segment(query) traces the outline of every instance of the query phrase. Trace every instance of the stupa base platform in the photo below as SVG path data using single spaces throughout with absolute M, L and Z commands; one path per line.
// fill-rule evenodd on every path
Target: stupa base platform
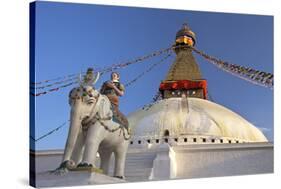
M 104 184 L 123 183 L 127 181 L 120 179 L 112 177 L 102 174 L 94 172 L 84 171 L 71 171 L 63 175 L 58 175 L 52 174 L 48 172 L 43 172 L 36 174 L 36 187 L 51 187 L 66 186 L 87 185 L 100 184 Z

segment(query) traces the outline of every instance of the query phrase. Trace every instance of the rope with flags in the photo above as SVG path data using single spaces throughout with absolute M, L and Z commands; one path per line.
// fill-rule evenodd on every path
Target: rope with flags
M 72 78 L 77 76 L 80 74 L 71 74 L 69 75 L 63 76 L 52 79 L 40 81 L 41 82 L 31 82 L 31 85 L 40 85 L 46 83 L 48 83 L 52 81 L 55 81 L 68 78 Z
M 225 71 L 235 76 L 252 83 L 253 84 L 266 87 L 273 89 L 273 81 L 274 77 L 273 74 L 257 70 L 247 67 L 237 65 L 229 63 L 208 55 L 202 51 L 199 50 L 193 47 L 191 47 L 193 51 L 200 55 L 208 61 L 224 71 Z
M 131 85 L 141 78 L 142 77 L 147 73 L 149 73 L 154 68 L 158 65 L 162 63 L 172 55 L 172 53 L 169 53 L 168 55 L 163 58 L 159 61 L 153 64 L 146 70 L 141 73 L 136 77 L 130 81 L 125 84 L 125 87 L 127 87 Z
M 229 63 L 208 55 L 202 51 L 199 50 L 193 47 L 190 47 L 193 51 L 201 56 L 219 68 L 233 75 L 257 85 L 273 88 L 273 81 L 274 77 L 273 74 L 260 71 L 250 68 Z M 153 64 L 146 70 L 141 73 L 136 77 L 130 81 L 125 84 L 126 87 L 130 86 L 145 75 L 147 73 L 170 57 L 173 54 L 169 51 L 176 47 L 170 47 L 152 53 L 148 55 L 123 63 L 118 64 L 114 64 L 108 67 L 102 69 L 98 69 L 95 71 L 100 72 L 101 75 L 105 73 L 114 71 L 145 60 L 149 58 L 154 57 L 160 55 L 164 53 L 169 53 L 164 57 L 160 61 Z M 32 91 L 45 89 L 56 85 L 63 84 L 57 87 L 46 90 L 42 92 L 36 93 L 30 93 L 34 96 L 39 96 L 47 94 L 70 86 L 79 83 L 78 78 L 79 75 L 81 76 L 81 74 L 71 74 L 66 76 L 30 84 L 37 85 L 41 85 L 45 83 L 49 83 L 46 85 L 33 87 L 31 87 Z M 64 122 L 64 123 L 36 139 L 34 137 L 30 136 L 31 139 L 36 142 L 41 140 L 52 134 L 60 129 L 68 123 L 69 121 Z M 144 106 L 142 109 L 149 110 L 154 104 L 158 103 L 161 98 L 161 94 L 159 90 L 153 98 L 152 102 Z M 56 81 L 55 83 L 50 83 L 52 81 Z M 57 80 L 62 80 L 58 82 Z
M 75 82 L 68 83 L 64 85 L 54 88 L 52 88 L 42 92 L 36 93 L 31 92 L 31 95 L 34 96 L 38 97 L 39 96 L 47 94 L 53 92 L 58 91 L 60 89 L 68 87 L 74 84 L 78 83 L 78 81 L 73 81 Z
M 162 63 L 169 58 L 172 54 L 173 53 L 170 53 L 164 57 L 159 61 L 151 65 L 148 69 L 144 71 L 135 78 L 134 79 L 130 81 L 125 84 L 126 87 L 130 86 L 142 77 L 147 73 L 149 73 L 154 68 L 158 65 Z M 52 134 L 60 129 L 67 124 L 68 121 L 65 122 L 59 126 L 43 135 L 37 139 L 33 138 L 35 137 L 30 136 L 31 139 L 36 142 L 43 139 L 48 136 Z M 156 94 L 154 98 L 153 97 L 153 101 L 157 101 L 158 98 L 160 94 Z M 39 92 L 37 95 L 41 95 Z M 77 82 L 78 84 L 78 81 Z
M 52 86 L 64 83 L 69 82 L 67 84 L 52 88 L 41 92 L 35 93 L 36 92 L 31 92 L 31 95 L 36 97 L 40 96 L 53 92 L 57 91 L 63 88 L 65 88 L 78 83 L 78 80 L 77 77 L 81 74 L 72 74 L 67 76 L 43 81 L 35 83 L 32 84 L 38 84 L 47 83 L 51 81 L 57 80 L 60 78 L 73 77 L 62 81 L 60 81 L 43 86 L 35 87 L 31 86 L 32 91 L 48 88 L 52 87 Z M 160 50 L 159 50 L 148 55 L 143 56 L 127 62 L 118 64 L 114 64 L 110 66 L 96 71 L 100 72 L 101 75 L 106 73 L 111 72 L 118 69 L 126 67 L 133 64 L 138 63 L 150 58 L 161 55 L 161 54 L 166 53 L 172 50 L 172 47 L 170 47 Z M 77 81 L 75 81 L 76 79 L 77 79 Z M 68 81 L 73 81 L 71 82 Z
M 60 81 L 45 85 L 41 86 L 35 86 L 37 87 L 33 86 L 30 86 L 31 89 L 35 89 L 38 90 L 52 87 L 53 86 L 69 82 L 76 80 L 78 79 L 76 78 L 79 76 L 75 76 L 77 77 L 74 77 L 64 80 Z
M 157 91 L 157 92 L 152 99 L 152 101 L 148 104 L 144 105 L 142 108 L 143 110 L 148 111 L 152 106 L 156 104 L 161 100 L 162 100 L 162 96 L 160 91 Z
M 30 136 L 31 139 L 36 142 L 43 139 L 44 138 L 52 134 L 60 129 L 68 123 L 70 121 L 67 121 L 65 122 L 59 126 L 43 135 L 36 139 L 32 136 Z
M 110 66 L 109 67 L 96 69 L 96 71 L 100 72 L 101 73 L 105 73 L 118 69 L 125 67 L 132 64 L 137 63 L 142 61 L 159 55 L 165 52 L 172 50 L 172 46 L 168 48 L 162 49 L 154 52 L 150 54 L 134 59 L 134 60 L 123 63 L 117 64 L 113 64 Z M 71 74 L 66 76 L 58 77 L 53 79 L 45 80 L 38 82 L 31 82 L 31 85 L 41 85 L 45 83 L 50 83 L 51 81 L 55 81 L 63 79 L 68 79 L 66 80 L 72 79 L 77 77 L 82 73 L 79 73 L 75 74 Z M 62 82 L 64 81 L 62 81 L 53 83 L 51 84 L 54 85 Z M 38 89 L 38 87 L 33 87 L 34 89 Z M 48 87 L 46 86 L 39 86 L 42 87 Z M 84 71 L 83 74 L 85 73 Z
M 171 51 L 173 47 L 167 47 L 169 48 L 162 49 L 158 51 L 152 53 L 138 58 L 134 60 L 119 64 L 114 64 L 111 66 L 107 68 L 102 69 L 100 72 L 102 73 L 107 72 L 105 73 L 110 72 L 111 72 L 118 69 L 123 68 L 132 64 L 138 63 L 150 58 L 160 55 L 167 52 Z

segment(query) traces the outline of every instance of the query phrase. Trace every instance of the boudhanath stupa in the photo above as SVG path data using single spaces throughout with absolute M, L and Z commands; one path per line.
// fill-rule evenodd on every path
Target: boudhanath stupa
M 224 176 L 246 174 L 256 174 L 260 173 L 273 172 L 273 146 L 259 129 L 236 113 L 225 107 L 207 99 L 207 80 L 203 79 L 198 65 L 192 54 L 192 49 L 188 46 L 194 46 L 196 42 L 196 36 L 185 23 L 182 28 L 177 32 L 174 47 L 177 56 L 174 62 L 171 66 L 165 78 L 160 84 L 159 90 L 161 94 L 162 99 L 147 108 L 141 109 L 134 112 L 129 115 L 129 120 L 134 132 L 134 136 L 131 142 L 131 151 L 145 154 L 141 160 L 146 163 L 148 174 L 142 179 L 194 178 L 217 176 Z
M 185 138 L 186 143 L 188 138 L 194 138 L 194 142 L 213 143 L 227 143 L 258 142 L 267 142 L 266 138 L 261 131 L 254 126 L 242 117 L 230 110 L 216 103 L 207 100 L 207 81 L 203 79 L 199 67 L 196 62 L 188 45 L 195 45 L 195 35 L 185 23 L 182 29 L 178 31 L 176 36 L 175 51 L 177 55 L 175 62 L 172 65 L 164 81 L 161 82 L 159 89 L 163 99 L 146 109 L 137 111 L 129 115 L 130 123 L 135 131 L 135 137 L 152 137 L 169 138 L 174 137 L 175 143 L 178 137 Z
M 175 41 L 174 50 L 176 54 L 176 58 L 163 81 L 160 82 L 159 91 L 161 95 L 161 100 L 157 101 L 148 107 L 137 110 L 129 114 L 128 118 L 133 135 L 130 141 L 125 168 L 125 182 L 147 181 L 173 179 L 195 178 L 238 175 L 269 173 L 273 173 L 273 144 L 269 142 L 262 132 L 256 127 L 240 115 L 227 108 L 208 99 L 207 80 L 202 78 L 202 74 L 189 46 L 194 46 L 196 42 L 196 36 L 185 23 L 182 28 L 177 32 Z M 52 150 L 31 152 L 36 159 L 36 174 L 40 175 L 40 173 L 46 170 L 55 169 L 60 163 L 63 152 L 62 148 L 61 150 Z M 83 178 L 84 180 L 77 184 L 95 184 L 95 182 L 88 182 L 87 178 L 92 175 L 80 175 L 74 179 Z M 55 186 L 75 185 L 73 180 L 69 183 L 62 180 L 52 184 Z M 41 186 L 53 186 L 47 179 L 40 181 L 40 176 L 38 176 Z M 112 183 L 119 182 L 118 179 L 113 179 L 104 178 L 104 183 Z M 112 171 L 114 162 L 110 166 Z

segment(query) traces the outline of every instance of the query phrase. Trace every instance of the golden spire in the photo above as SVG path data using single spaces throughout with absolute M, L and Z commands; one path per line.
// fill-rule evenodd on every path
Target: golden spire
M 176 59 L 170 68 L 168 73 L 166 76 L 165 80 L 173 80 L 171 81 L 180 80 L 197 80 L 202 78 L 200 70 L 198 64 L 197 64 L 195 59 L 192 54 L 192 50 L 188 47 L 190 46 L 194 46 L 195 44 L 195 35 L 186 24 L 183 24 L 182 28 L 177 32 L 176 36 L 175 47 L 175 51 L 177 55 Z

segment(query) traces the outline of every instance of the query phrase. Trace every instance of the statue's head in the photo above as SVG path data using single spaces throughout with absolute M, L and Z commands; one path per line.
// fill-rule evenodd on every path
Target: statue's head
M 89 68 L 87 71 L 86 75 L 85 75 L 83 80 L 81 74 L 78 79 L 79 85 L 79 87 L 74 88 L 70 91 L 69 96 L 69 104 L 73 110 L 77 110 L 80 112 L 84 112 L 84 114 L 88 114 L 95 105 L 98 99 L 100 94 L 99 93 L 94 87 L 94 85 L 97 81 L 99 77 L 99 73 L 93 73 L 93 69 Z
M 99 96 L 99 92 L 96 90 L 95 90 L 93 86 L 86 86 L 80 85 L 80 87 L 73 88 L 70 92 L 69 95 L 69 102 L 70 106 L 72 106 L 78 101 L 83 102 L 81 103 L 87 105 L 91 105 L 95 103 L 96 103 L 98 96 Z

